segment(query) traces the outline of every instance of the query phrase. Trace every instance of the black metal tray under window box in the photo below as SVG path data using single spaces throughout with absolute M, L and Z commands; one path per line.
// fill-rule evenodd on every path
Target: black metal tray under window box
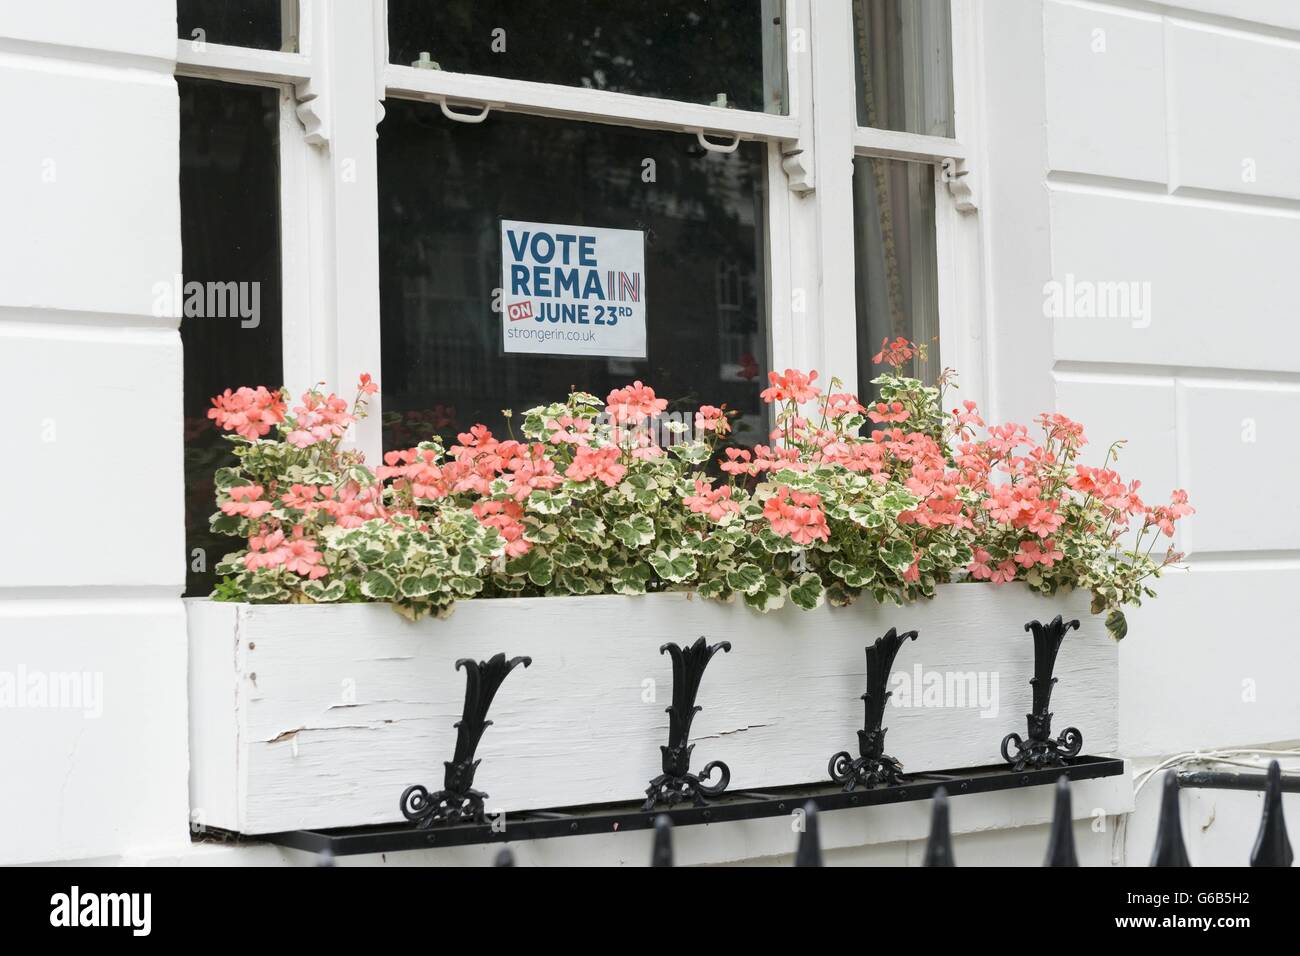
M 821 812 L 931 799 L 936 789 L 943 786 L 950 797 L 1050 785 L 1063 776 L 1073 781 L 1121 775 L 1124 768 L 1122 759 L 1079 755 L 1063 767 L 1014 771 L 1003 764 L 903 775 L 900 785 L 847 791 L 834 782 L 728 792 L 712 799 L 707 807 L 685 806 L 644 812 L 639 801 L 508 813 L 505 829 L 493 829 L 492 822 L 451 824 L 432 829 L 419 829 L 409 825 L 395 825 L 281 832 L 260 838 L 268 842 L 295 849 L 338 856 L 490 843 L 502 843 L 653 828 L 657 816 L 667 814 L 674 827 L 784 816 L 812 801 Z

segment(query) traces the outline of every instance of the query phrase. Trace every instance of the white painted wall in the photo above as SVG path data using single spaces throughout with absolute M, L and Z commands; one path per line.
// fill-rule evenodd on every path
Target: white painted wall
M 1293 685 L 1300 661 L 1294 630 L 1300 591 L 1300 505 L 1283 489 L 1300 465 L 1294 422 L 1300 410 L 1300 337 L 1295 320 L 1300 299 L 1294 280 L 1300 225 L 1295 159 L 1300 141 L 1300 13 L 1293 4 L 1265 2 L 1103 3 L 1046 0 L 1040 3 L 984 5 L 988 46 L 989 242 L 995 292 L 993 387 L 998 415 L 1026 419 L 1051 394 L 1058 409 L 1087 423 L 1094 443 L 1128 437 L 1120 473 L 1141 477 L 1152 501 L 1184 486 L 1198 510 L 1178 535 L 1189 569 L 1160 583 L 1161 596 L 1130 616 L 1130 636 L 1121 646 L 1121 752 L 1138 766 L 1195 749 L 1295 746 L 1300 737 L 1300 698 Z M 1241 863 L 1257 828 L 1258 795 L 1201 793 L 1183 797 L 1191 855 L 1197 862 Z M 1043 285 L 1077 280 L 1150 282 L 1151 318 L 1044 318 Z M 1143 789 L 1129 831 L 1130 863 L 1146 861 L 1160 792 L 1157 781 Z M 1045 360 L 1024 362 L 1026 343 Z M 1286 798 L 1294 822 L 1300 800 Z
M 1163 583 L 1161 598 L 1134 615 L 1121 654 L 1120 750 L 1140 767 L 1189 749 L 1286 745 L 1300 739 L 1300 700 L 1291 681 L 1300 659 L 1293 633 L 1300 588 L 1300 510 L 1276 487 L 1298 471 L 1300 447 L 1291 437 L 1300 403 L 1300 334 L 1296 330 L 1295 250 L 1300 247 L 1296 106 L 1300 99 L 1300 10 L 1287 0 L 1191 0 L 1162 4 L 987 0 L 979 6 L 981 151 L 969 161 L 980 179 L 986 307 L 983 380 L 994 417 L 1024 420 L 1051 406 L 1087 421 L 1095 439 L 1125 435 L 1134 441 L 1122 464 L 1145 479 L 1154 498 L 1186 486 L 1200 511 L 1180 536 L 1192 569 Z M 190 848 L 187 826 L 186 637 L 183 607 L 180 344 L 175 321 L 151 316 L 151 285 L 180 271 L 174 4 L 170 0 L 52 1 L 0 7 L 0 373 L 9 402 L 1 423 L 0 667 L 103 673 L 103 716 L 31 708 L 0 711 L 0 861 L 295 862 L 296 856 L 264 848 Z M 1043 284 L 1066 278 L 1151 282 L 1152 321 L 1045 319 Z M 1200 862 L 1240 863 L 1256 826 L 1257 796 L 1203 794 L 1185 798 L 1191 854 Z M 980 833 L 958 839 L 962 859 L 1039 862 L 1042 828 L 991 797 Z M 717 847 L 694 859 L 782 861 L 779 841 L 717 827 Z M 915 836 L 862 848 L 847 821 L 834 858 L 844 861 L 914 861 Z M 1129 863 L 1147 859 L 1157 787 L 1146 787 L 1128 827 Z M 645 857 L 630 845 L 593 844 L 576 855 L 585 861 Z M 536 848 L 537 860 L 556 860 L 556 842 Z M 1089 837 L 1085 858 L 1106 858 Z M 1110 858 L 1127 858 L 1112 833 Z
M 176 16 L 169 0 L 106 4 L 57 1 L 0 6 L 0 107 L 4 144 L 0 151 L 0 379 L 6 383 L 5 413 L 0 418 L 0 541 L 0 667 L 14 673 L 88 673 L 102 677 L 102 716 L 69 709 L 4 708 L 0 719 L 0 862 L 117 855 L 129 849 L 181 845 L 187 838 L 185 669 L 183 536 L 180 342 L 175 322 L 151 316 L 151 285 L 180 271 L 177 95 L 172 73 Z

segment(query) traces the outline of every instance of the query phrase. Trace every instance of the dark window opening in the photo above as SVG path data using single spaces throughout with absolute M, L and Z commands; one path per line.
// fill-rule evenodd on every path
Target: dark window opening
M 617 4 L 595 0 L 549 0 L 545 3 L 522 3 L 516 0 L 388 0 L 389 61 L 397 64 L 627 93 L 706 104 L 716 103 L 750 111 L 784 113 L 784 37 L 779 0 L 697 0 L 669 3 Z
M 508 434 L 502 408 L 518 411 L 563 398 L 574 388 L 600 395 L 638 379 L 652 386 L 674 412 L 723 403 L 737 412 L 736 442 L 766 441 L 767 413 L 759 398 L 768 367 L 765 262 L 765 145 L 745 142 L 731 155 L 706 152 L 688 135 L 493 113 L 485 123 L 472 126 L 448 121 L 431 105 L 389 99 L 379 138 L 379 222 L 385 449 L 407 447 L 434 434 L 450 438 L 481 421 L 499 435 Z M 645 233 L 646 360 L 505 353 L 494 296 L 501 283 L 501 219 L 637 230 Z
M 178 77 L 180 100 L 180 183 L 184 286 L 178 293 L 183 303 L 181 329 L 184 354 L 184 396 L 187 596 L 208 595 L 217 580 L 211 569 L 227 553 L 238 549 L 235 539 L 209 531 L 208 519 L 215 509 L 214 471 L 235 461 L 227 443 L 207 416 L 211 397 L 228 388 L 263 385 L 276 389 L 283 381 L 281 302 L 280 209 L 278 140 L 279 94 L 277 90 Z M 201 304 L 191 296 L 202 287 Z
M 293 51 L 298 47 L 292 32 L 297 0 L 177 0 L 178 37 L 191 41 L 259 49 Z

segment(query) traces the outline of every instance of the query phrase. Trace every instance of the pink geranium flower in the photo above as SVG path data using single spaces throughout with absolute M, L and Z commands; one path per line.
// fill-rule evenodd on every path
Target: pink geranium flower
M 660 414 L 667 408 L 667 401 L 656 397 L 654 390 L 638 380 L 631 385 L 610 392 L 607 398 L 606 413 L 613 422 L 620 424 L 636 424 Z
M 294 426 L 286 437 L 286 441 L 301 449 L 306 448 L 318 443 L 342 438 L 350 425 L 357 420 L 350 414 L 348 403 L 334 394 L 323 397 L 318 391 L 310 390 L 302 395 L 302 405 L 293 408 Z
M 328 568 L 322 563 L 322 557 L 316 549 L 315 542 L 310 538 L 301 536 L 299 530 L 285 545 L 288 554 L 283 564 L 287 570 L 314 581 L 328 575 Z
M 239 516 L 255 520 L 260 518 L 274 509 L 274 503 L 266 500 L 261 500 L 265 490 L 261 486 L 253 485 L 229 488 L 228 493 L 231 499 L 220 506 L 223 513 L 234 516 Z
M 1009 560 L 1004 560 L 992 571 L 991 580 L 994 584 L 1008 583 L 1014 580 L 1017 572 L 1015 561 Z
M 901 423 L 906 421 L 910 418 L 910 414 L 899 401 L 887 404 L 882 402 L 876 404 L 869 409 L 868 416 L 874 423 Z
M 988 566 L 992 555 L 986 550 L 977 547 L 973 553 L 974 560 L 966 568 L 974 580 L 990 580 L 993 576 L 993 570 Z
M 273 531 L 253 535 L 249 540 L 249 549 L 243 558 L 245 566 L 248 570 L 255 570 L 259 568 L 272 568 L 281 565 L 288 559 L 290 552 L 285 543 L 285 536 L 282 530 L 277 529 Z
M 695 494 L 681 499 L 693 513 L 704 514 L 716 521 L 721 521 L 726 515 L 740 511 L 740 505 L 732 500 L 732 487 L 726 486 L 711 490 L 709 481 L 704 479 L 695 479 Z
M 598 449 L 587 447 L 579 447 L 574 459 L 565 472 L 565 478 L 579 482 L 596 479 L 611 487 L 617 484 L 627 472 L 627 468 L 619 462 L 620 450 L 616 445 Z
M 472 511 L 482 525 L 495 528 L 506 544 L 505 555 L 512 558 L 528 553 L 532 544 L 525 539 L 524 534 L 526 529 L 522 522 L 524 511 L 521 505 L 513 500 L 500 501 L 490 500 L 482 500 L 473 504 Z
M 791 401 L 802 403 L 814 400 L 820 393 L 820 388 L 812 384 L 819 376 L 816 370 L 807 373 L 793 369 L 786 369 L 783 375 L 774 371 L 769 372 L 770 386 L 759 394 L 762 400 L 768 403 Z
M 1029 518 L 1028 525 L 1029 530 L 1042 538 L 1050 537 L 1064 522 L 1064 517 L 1057 513 L 1055 503 L 1043 503 L 1035 510 Z
M 912 358 L 917 352 L 916 346 L 903 337 L 898 337 L 891 346 L 887 338 L 883 339 L 881 349 L 872 359 L 873 364 L 887 364 L 896 369 Z
M 547 423 L 547 427 L 551 430 L 549 440 L 551 444 L 589 445 L 592 439 L 592 422 L 588 419 L 564 415 Z
M 752 453 L 746 449 L 731 447 L 724 450 L 725 460 L 720 459 L 719 467 L 725 473 L 735 476 L 756 474 L 756 469 L 752 462 Z
M 266 435 L 272 428 L 284 421 L 285 404 L 279 392 L 271 392 L 262 385 L 255 389 L 244 387 L 233 392 L 229 389 L 211 400 L 213 407 L 208 410 L 207 417 L 215 421 L 219 427 L 227 431 L 233 431 L 250 440 L 254 440 Z
M 703 404 L 695 414 L 695 426 L 698 432 L 711 432 L 719 436 L 726 435 L 730 430 L 730 424 L 722 408 Z
M 764 515 L 775 534 L 790 538 L 797 543 L 806 545 L 818 540 L 829 540 L 829 530 L 819 495 L 791 490 L 788 486 L 781 485 L 774 496 L 767 499 L 764 506 Z

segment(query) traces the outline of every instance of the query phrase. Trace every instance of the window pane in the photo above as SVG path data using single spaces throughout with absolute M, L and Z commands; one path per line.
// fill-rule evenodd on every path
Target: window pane
M 180 95 L 180 177 L 184 286 L 172 294 L 181 301 L 184 378 L 187 556 L 187 595 L 207 595 L 216 581 L 211 569 L 227 552 L 236 550 L 235 539 L 208 531 L 208 519 L 215 509 L 213 475 L 219 466 L 235 463 L 226 443 L 206 415 L 211 397 L 228 388 L 262 385 L 274 388 L 283 383 L 278 148 L 278 92 L 270 89 L 177 78 Z M 194 549 L 202 549 L 201 561 L 196 563 Z
M 297 46 L 292 27 L 297 0 L 177 0 L 178 34 L 180 38 L 217 44 L 261 49 L 295 51 Z
M 723 96 L 722 104 L 746 110 L 784 113 L 784 44 L 780 0 L 693 0 L 671 3 L 615 4 L 600 0 L 549 0 L 545 3 L 524 3 L 514 0 L 388 0 L 389 60 L 406 66 L 430 62 L 445 70 L 606 90 L 700 103 L 713 103 Z
M 503 407 L 517 411 L 563 398 L 573 387 L 601 395 L 640 378 L 671 402 L 670 411 L 725 403 L 743 415 L 736 423 L 738 442 L 765 439 L 766 420 L 758 395 L 767 372 L 764 145 L 745 142 L 730 156 L 703 151 L 691 136 L 495 113 L 479 126 L 448 122 L 436 106 L 389 99 L 379 138 L 380 250 L 385 448 L 407 447 L 435 433 L 450 438 L 479 421 L 504 434 Z M 644 232 L 647 359 L 628 359 L 504 353 L 501 315 L 494 310 L 494 294 L 501 283 L 501 225 L 503 219 L 634 230 Z
M 952 63 L 950 5 L 947 0 L 854 0 L 858 125 L 946 137 L 954 137 L 953 124 Z
M 868 395 L 868 382 L 882 371 L 870 361 L 879 350 L 882 339 L 901 336 L 927 347 L 927 359 L 914 358 L 909 372 L 934 385 L 942 369 L 940 360 L 935 217 L 934 166 L 873 158 L 857 158 L 854 165 L 855 231 L 859 391 Z

